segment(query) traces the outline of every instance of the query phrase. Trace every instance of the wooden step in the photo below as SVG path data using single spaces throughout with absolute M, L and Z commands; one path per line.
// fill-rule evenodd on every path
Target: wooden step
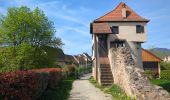
M 113 83 L 113 80 L 101 80 L 101 83 Z
M 113 77 L 111 76 L 109 77 L 101 77 L 101 80 L 106 80 L 104 79 L 113 80 Z
M 101 76 L 112 76 L 112 73 L 101 73 Z
M 101 82 L 102 86 L 111 86 L 113 83 L 113 77 L 111 69 L 109 64 L 100 64 L 101 76 L 100 80 L 101 78 Z
M 113 83 L 101 83 L 101 85 L 105 87 L 112 86 Z

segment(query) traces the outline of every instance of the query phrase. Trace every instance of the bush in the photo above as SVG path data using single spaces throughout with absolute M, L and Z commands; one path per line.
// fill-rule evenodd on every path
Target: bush
M 63 69 L 63 77 L 66 78 L 70 76 L 72 77 L 75 76 L 76 71 L 76 67 L 73 65 L 66 65 Z
M 170 70 L 170 63 L 168 62 L 161 62 L 160 64 L 161 70 Z
M 162 70 L 161 73 L 161 79 L 168 79 L 166 80 L 170 79 L 170 70 Z
M 150 79 L 157 78 L 158 77 L 158 73 L 150 70 L 146 70 L 145 73 L 148 77 Z
M 80 66 L 76 69 L 78 73 L 79 76 L 80 74 L 80 76 L 84 74 L 91 73 L 92 71 L 92 66 Z
M 46 68 L 42 69 L 32 70 L 40 73 L 47 73 L 49 75 L 48 86 L 50 88 L 56 88 L 56 87 L 61 79 L 62 78 L 61 73 L 61 69 L 59 68 Z
M 47 87 L 53 87 L 53 84 L 57 84 L 60 78 L 56 78 L 56 77 L 60 77 L 61 70 L 59 69 L 51 69 L 52 68 L 48 69 L 33 70 L 25 71 L 20 71 L 5 73 L 1 73 L 0 76 L 0 97 L 5 100 L 35 100 L 41 96 Z M 56 75 L 58 76 L 55 76 Z

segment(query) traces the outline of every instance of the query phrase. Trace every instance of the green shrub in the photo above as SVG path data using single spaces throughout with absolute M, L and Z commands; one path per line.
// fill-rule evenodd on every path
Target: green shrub
M 79 76 L 80 76 L 84 74 L 86 74 L 92 72 L 92 66 L 80 66 L 76 69 Z
M 161 79 L 170 79 L 170 70 L 162 70 L 161 73 Z
M 157 73 L 153 71 L 149 70 L 145 70 L 145 73 L 149 79 L 152 79 L 157 77 Z
M 72 77 L 74 77 L 76 72 L 76 67 L 73 65 L 67 65 L 62 68 L 63 69 L 62 74 L 63 78 L 67 78 L 71 76 Z
M 166 62 L 161 62 L 160 64 L 161 70 L 170 70 L 170 63 Z

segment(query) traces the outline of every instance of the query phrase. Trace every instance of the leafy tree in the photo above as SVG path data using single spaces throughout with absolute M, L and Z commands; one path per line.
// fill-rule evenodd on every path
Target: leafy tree
M 43 11 L 42 11 L 38 8 L 36 8 L 32 11 L 28 8 L 24 6 L 18 8 L 16 7 L 9 8 L 6 16 L 4 16 L 0 17 L 0 43 L 2 50 L 0 50 L 1 54 L 0 59 L 0 63 L 1 67 L 19 68 L 20 70 L 34 68 L 39 68 L 43 67 L 52 66 L 52 62 L 48 61 L 48 56 L 46 52 L 42 47 L 49 46 L 57 48 L 62 48 L 63 43 L 62 42 L 60 38 L 58 38 L 54 37 L 55 29 L 53 25 L 53 22 L 48 19 L 45 15 Z

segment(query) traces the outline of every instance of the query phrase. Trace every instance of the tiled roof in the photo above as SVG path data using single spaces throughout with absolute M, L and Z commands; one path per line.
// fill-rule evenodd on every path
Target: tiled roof
M 125 4 L 126 3 L 121 2 L 114 10 L 110 12 L 99 18 L 94 21 L 95 22 L 103 22 L 118 21 L 142 21 L 146 22 L 150 21 L 146 19 L 141 17 L 142 16 L 140 16 Z M 125 6 L 126 12 L 127 13 L 128 13 L 127 17 L 125 18 L 123 18 L 122 12 L 122 8 L 124 8 Z
M 161 62 L 163 60 L 152 53 L 147 50 L 146 50 L 142 48 L 142 61 L 145 62 Z
M 104 34 L 102 33 L 108 34 L 112 33 L 111 29 L 108 23 L 92 23 L 91 26 L 91 33 L 98 34 Z

